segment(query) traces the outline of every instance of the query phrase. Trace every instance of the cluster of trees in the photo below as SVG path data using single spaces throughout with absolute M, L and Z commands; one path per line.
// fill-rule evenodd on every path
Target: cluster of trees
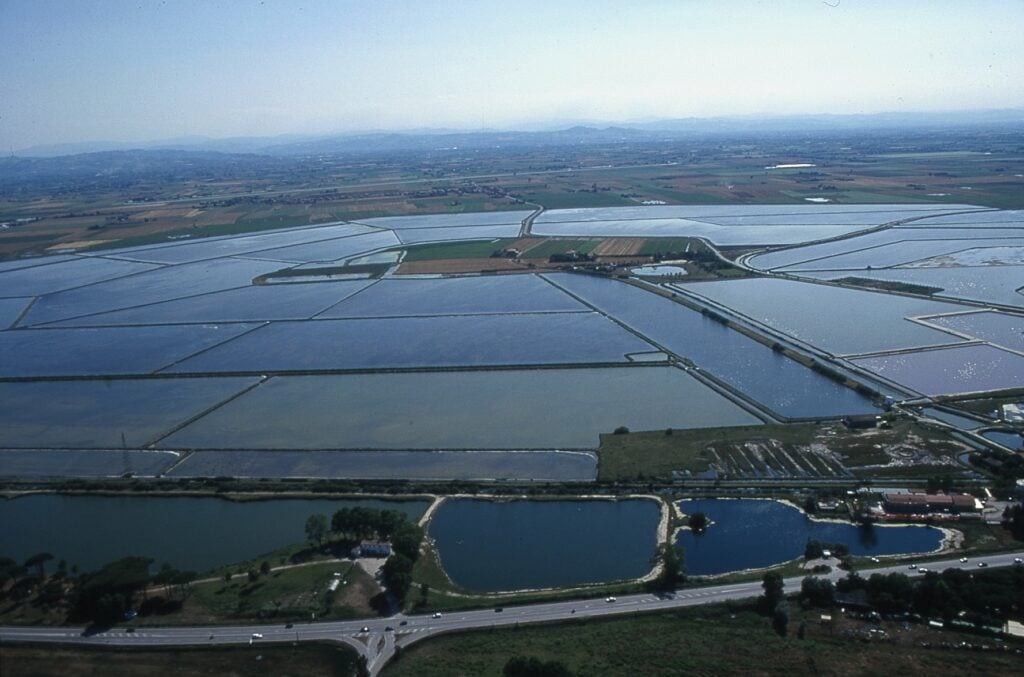
M 405 513 L 398 510 L 355 507 L 338 509 L 333 515 L 329 522 L 324 514 L 312 514 L 307 520 L 305 527 L 307 539 L 320 545 L 328 538 L 338 538 L 352 542 L 372 538 L 391 541 L 392 554 L 385 563 L 382 570 L 385 585 L 397 599 L 404 600 L 412 584 L 412 569 L 419 555 L 424 535 L 423 529 L 409 519 Z
M 1014 538 L 1018 540 L 1024 540 L 1024 503 L 1020 503 L 1012 506 L 1008 506 L 1003 512 L 1002 521 L 1003 527 L 1010 531 Z
M 848 546 L 842 543 L 826 543 L 814 539 L 810 539 L 806 542 L 804 557 L 807 560 L 818 559 L 822 557 L 825 550 L 829 551 L 830 555 L 840 559 L 849 556 L 849 551 Z
M 862 594 L 870 605 L 881 613 L 915 613 L 925 617 L 940 617 L 951 620 L 966 611 L 964 620 L 978 624 L 992 624 L 992 619 L 1004 619 L 1008 610 L 1024 608 L 1024 567 L 969 572 L 954 567 L 941 572 L 929 572 L 919 579 L 911 579 L 902 573 L 874 574 L 866 579 L 853 573 L 837 582 L 836 589 L 841 594 Z
M 47 577 L 43 566 L 54 558 L 50 553 L 39 553 L 29 558 L 21 565 L 9 558 L 0 557 L 0 597 L 7 597 L 16 602 L 24 601 L 35 595 L 32 603 L 48 609 L 62 604 L 67 607 L 69 620 L 91 622 L 103 626 L 112 624 L 122 619 L 129 610 L 142 614 L 163 613 L 178 608 L 191 591 L 191 584 L 197 577 L 196 572 L 177 570 L 165 564 L 154 576 L 150 572 L 153 559 L 143 557 L 125 557 L 106 564 L 98 570 L 77 575 L 77 567 L 71 567 L 70 573 L 65 561 L 58 562 L 55 572 Z M 162 587 L 163 594 L 151 594 L 153 586 Z
M 392 554 L 385 563 L 382 569 L 385 584 L 390 592 L 400 601 L 404 601 L 411 587 L 413 578 L 413 567 L 420 554 L 420 549 L 424 536 L 423 529 L 410 521 L 404 521 L 392 535 Z

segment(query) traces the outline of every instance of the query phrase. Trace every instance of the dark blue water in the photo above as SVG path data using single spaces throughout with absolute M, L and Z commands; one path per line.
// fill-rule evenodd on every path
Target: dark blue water
M 982 433 L 985 438 L 1004 446 L 1014 451 L 1021 449 L 1024 444 L 1024 437 L 1016 432 L 1010 431 L 987 431 Z
M 0 501 L 0 554 L 21 561 L 36 553 L 46 552 L 88 571 L 124 556 L 144 556 L 154 558 L 157 568 L 166 562 L 179 569 L 201 571 L 252 558 L 264 553 L 305 540 L 304 524 L 310 514 L 321 513 L 329 517 L 339 508 L 358 506 L 401 510 L 417 519 L 427 507 L 427 501 L 390 502 L 375 500 L 293 499 L 239 502 L 209 497 L 155 497 L 77 496 L 47 494 Z
M 434 540 L 444 568 L 453 582 L 465 589 L 475 591 L 496 591 L 567 586 L 641 577 L 649 571 L 651 558 L 655 551 L 659 509 L 653 500 L 509 501 L 505 502 L 459 499 L 445 502 L 430 521 L 429 534 Z
M 680 532 L 677 541 L 684 548 L 687 571 L 691 575 L 711 575 L 746 569 L 767 567 L 802 557 L 807 541 L 812 538 L 825 543 L 844 543 L 854 555 L 867 556 L 927 552 L 935 550 L 940 546 L 943 535 L 939 529 L 923 526 L 874 526 L 865 528 L 849 523 L 812 521 L 799 509 L 777 501 L 752 499 L 724 500 L 709 499 L 679 502 L 684 513 L 704 512 L 714 524 L 698 535 L 688 530 Z
M 684 357 L 783 417 L 794 418 L 836 417 L 843 415 L 875 411 L 870 401 L 851 390 L 775 352 L 771 348 L 675 302 L 626 284 L 592 276 L 557 274 L 548 278 L 659 344 Z

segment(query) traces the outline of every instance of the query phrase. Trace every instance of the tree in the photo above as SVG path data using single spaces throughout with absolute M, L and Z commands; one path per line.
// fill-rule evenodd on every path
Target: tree
M 424 535 L 423 529 L 416 524 L 409 521 L 403 521 L 396 529 L 391 539 L 394 552 L 401 554 L 412 561 L 417 560 Z
M 818 541 L 814 539 L 809 539 L 806 544 L 804 556 L 805 560 L 818 559 L 822 557 L 824 550 L 823 545 Z
M 307 539 L 311 541 L 315 541 L 318 545 L 322 544 L 323 540 L 327 533 L 327 528 L 328 524 L 326 515 L 321 514 L 313 514 L 307 520 L 305 524 L 305 531 Z
M 41 552 L 30 557 L 25 561 L 24 566 L 27 569 L 32 568 L 36 568 L 36 576 L 41 579 L 44 577 L 44 567 L 46 562 L 54 559 L 53 555 L 47 552 Z
M 412 577 L 413 561 L 397 551 L 387 559 L 382 568 L 383 579 L 386 587 L 400 602 L 404 600 L 412 584 Z
M 762 581 L 762 585 L 764 593 L 761 599 L 762 608 L 769 612 L 773 612 L 780 602 L 785 601 L 784 584 L 781 574 L 774 572 L 769 572 L 764 574 Z
M 789 619 L 788 605 L 784 600 L 777 604 L 774 608 L 772 616 L 772 625 L 776 632 L 781 636 L 786 637 Z
M 137 590 L 142 589 L 150 583 L 149 568 L 153 560 L 145 557 L 126 557 L 109 563 L 94 573 L 83 575 L 74 614 L 77 618 L 91 618 L 101 624 L 117 621 L 116 615 L 119 609 L 121 614 L 131 607 L 132 597 Z
M 701 533 L 706 529 L 708 522 L 708 518 L 704 512 L 696 512 L 689 516 L 688 523 L 689 527 L 696 533 Z
M 820 607 L 830 607 L 834 604 L 835 587 L 830 580 L 817 578 L 818 577 L 808 576 L 803 579 L 801 586 L 801 599 L 811 606 Z
M 268 560 L 264 560 L 260 566 L 260 573 L 264 575 L 269 574 L 271 570 L 271 566 Z

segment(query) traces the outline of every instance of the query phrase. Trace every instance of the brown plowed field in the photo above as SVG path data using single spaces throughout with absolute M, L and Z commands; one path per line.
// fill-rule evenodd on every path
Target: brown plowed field
M 629 256 L 638 254 L 645 241 L 643 238 L 608 238 L 603 240 L 591 253 L 596 256 Z
M 508 248 L 518 249 L 521 253 L 525 253 L 545 240 L 545 238 L 522 238 L 510 244 Z

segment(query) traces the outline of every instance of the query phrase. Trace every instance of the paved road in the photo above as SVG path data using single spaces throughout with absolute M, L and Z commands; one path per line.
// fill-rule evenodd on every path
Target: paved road
M 259 644 L 276 642 L 339 641 L 349 645 L 366 658 L 372 674 L 376 674 L 393 655 L 396 646 L 403 647 L 437 634 L 483 628 L 659 611 L 752 598 L 762 593 L 760 581 L 747 582 L 685 589 L 663 596 L 647 593 L 624 595 L 611 602 L 603 598 L 535 604 L 505 608 L 447 613 L 435 617 L 431 615 L 403 616 L 336 622 L 296 623 L 292 628 L 281 624 L 204 627 L 140 628 L 131 633 L 117 628 L 94 634 L 84 634 L 81 628 L 0 627 L 0 641 L 46 642 L 79 644 L 159 647 L 166 646 Z M 938 571 L 952 567 L 975 569 L 982 560 L 990 567 L 1016 565 L 1015 559 L 1024 559 L 1023 551 L 973 558 L 965 564 L 954 558 L 923 563 L 929 570 Z M 921 575 L 919 569 L 911 569 L 904 563 L 867 570 L 864 574 L 901 572 L 914 576 Z M 793 577 L 784 580 L 787 593 L 799 592 L 802 577 Z M 845 572 L 835 570 L 827 576 L 834 579 L 844 576 Z

